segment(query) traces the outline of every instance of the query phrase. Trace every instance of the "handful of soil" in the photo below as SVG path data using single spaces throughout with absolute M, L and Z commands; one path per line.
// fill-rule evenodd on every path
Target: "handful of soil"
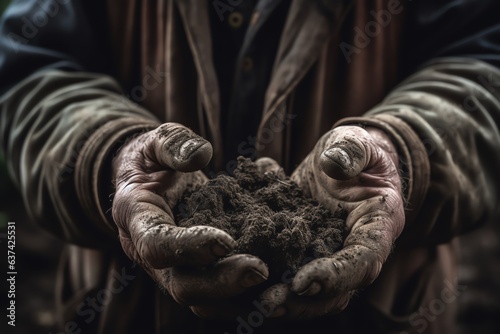
M 239 157 L 237 167 L 234 172 L 234 177 L 221 175 L 186 193 L 173 211 L 179 226 L 188 227 L 199 225 L 206 225 L 215 227 L 225 231 L 237 241 L 237 247 L 233 253 L 243 253 L 255 255 L 264 261 L 268 266 L 270 275 L 267 282 L 271 284 L 280 282 L 285 274 L 289 277 L 295 274 L 302 265 L 315 258 L 330 256 L 341 248 L 345 235 L 345 222 L 342 218 L 344 212 L 340 207 L 336 212 L 332 212 L 311 199 L 305 197 L 299 186 L 288 178 L 283 171 L 262 173 L 250 159 Z

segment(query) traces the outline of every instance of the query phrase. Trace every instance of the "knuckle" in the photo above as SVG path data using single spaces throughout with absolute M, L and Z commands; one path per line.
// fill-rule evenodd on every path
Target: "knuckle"
M 112 217 L 115 223 L 118 227 L 128 231 L 127 224 L 127 213 L 126 215 L 128 203 L 127 197 L 117 193 L 114 198 L 113 200 L 112 209 Z
M 140 257 L 146 262 L 155 268 L 161 268 L 163 263 L 162 258 L 159 254 L 158 238 L 154 235 L 151 230 L 147 230 L 149 231 L 139 232 L 138 236 L 135 241 L 135 246 Z
M 120 230 L 119 236 L 119 240 L 123 250 L 126 255 L 133 261 L 137 263 L 141 263 L 143 262 L 138 253 L 135 247 L 132 242 L 128 236 L 123 235 L 123 234 Z

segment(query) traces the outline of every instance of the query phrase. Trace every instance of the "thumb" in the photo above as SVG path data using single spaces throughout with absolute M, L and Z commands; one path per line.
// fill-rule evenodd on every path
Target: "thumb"
M 369 144 L 371 141 L 369 134 L 362 128 L 354 126 L 341 126 L 332 130 L 327 137 L 325 145 L 320 157 L 320 166 L 324 173 L 333 179 L 344 180 L 351 179 L 359 174 L 368 167 L 371 155 L 371 148 Z
M 156 160 L 159 164 L 177 171 L 184 172 L 190 172 L 202 169 L 209 163 L 212 157 L 213 151 L 211 144 L 206 140 L 195 133 L 183 125 L 176 123 L 166 123 L 161 125 L 153 131 L 153 136 L 149 138 L 152 142 L 152 146 Z

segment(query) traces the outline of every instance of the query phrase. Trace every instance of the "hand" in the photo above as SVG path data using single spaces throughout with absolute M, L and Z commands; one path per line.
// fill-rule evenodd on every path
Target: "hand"
M 391 251 L 392 245 L 403 229 L 405 216 L 400 177 L 398 173 L 398 156 L 395 148 L 388 136 L 380 130 L 373 128 L 364 129 L 356 126 L 340 126 L 330 131 L 321 138 L 314 149 L 293 173 L 292 178 L 309 195 L 335 212 L 340 205 L 346 211 L 348 235 L 341 250 L 335 253 L 331 257 L 315 259 L 303 266 L 294 277 L 291 285 L 281 284 L 270 287 L 262 296 L 263 302 L 273 308 L 279 308 L 287 318 L 307 318 L 339 312 L 346 307 L 355 290 L 365 287 L 374 281 Z
M 199 170 L 207 165 L 212 155 L 211 144 L 180 124 L 166 123 L 153 130 L 135 137 L 122 147 L 113 162 L 113 177 L 116 189 L 113 202 L 112 213 L 114 221 L 118 228 L 121 245 L 128 257 L 143 267 L 157 283 L 179 303 L 187 306 L 206 305 L 202 307 L 192 308 L 197 313 L 203 313 L 203 308 L 220 301 L 240 294 L 250 287 L 267 279 L 268 273 L 266 265 L 257 257 L 242 254 L 227 257 L 218 261 L 232 251 L 236 243 L 227 233 L 213 227 L 203 226 L 184 228 L 176 226 L 172 209 L 186 189 L 204 183 L 208 178 Z M 213 309 L 211 315 L 217 316 Z M 210 270 L 205 269 L 210 265 Z

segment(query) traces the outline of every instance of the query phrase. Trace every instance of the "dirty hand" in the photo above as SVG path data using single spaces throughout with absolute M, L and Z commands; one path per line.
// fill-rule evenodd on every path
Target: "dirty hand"
M 187 188 L 206 182 L 207 178 L 200 170 L 208 164 L 212 155 L 212 147 L 209 142 L 198 136 L 184 126 L 174 123 L 166 123 L 153 130 L 142 134 L 132 139 L 121 148 L 113 162 L 113 177 L 115 189 L 112 211 L 113 218 L 118 228 L 121 245 L 128 257 L 143 267 L 157 283 L 179 303 L 186 306 L 201 305 L 209 305 L 242 293 L 249 287 L 264 281 L 268 275 L 267 266 L 257 257 L 242 254 L 230 256 L 218 261 L 232 251 L 237 243 L 226 233 L 213 227 L 199 226 L 184 228 L 176 226 L 172 209 Z M 208 265 L 213 265 L 209 271 L 203 268 Z
M 392 245 L 403 229 L 405 218 L 400 177 L 398 170 L 398 157 L 396 150 L 389 137 L 381 130 L 374 128 L 365 129 L 355 126 L 340 126 L 330 131 L 321 138 L 314 149 L 299 166 L 292 175 L 292 179 L 299 184 L 304 191 L 324 205 L 334 211 L 341 205 L 347 214 L 346 222 L 348 234 L 342 249 L 329 258 L 317 258 L 306 264 L 298 271 L 290 285 L 280 284 L 271 287 L 261 298 L 272 307 L 279 307 L 287 318 L 307 318 L 340 312 L 346 307 L 354 291 L 372 283 L 379 274 L 383 264 L 391 251 Z

